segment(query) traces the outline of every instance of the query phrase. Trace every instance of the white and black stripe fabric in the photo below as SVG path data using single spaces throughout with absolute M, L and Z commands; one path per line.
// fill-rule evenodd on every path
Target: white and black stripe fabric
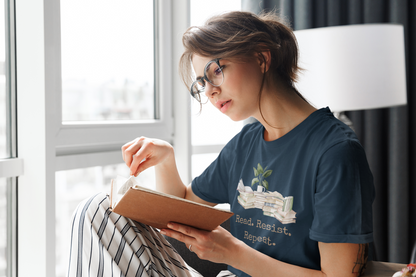
M 176 251 L 156 229 L 121 216 L 110 211 L 109 206 L 109 198 L 103 192 L 80 203 L 74 214 L 72 222 L 70 257 L 68 272 L 68 277 L 73 276 L 79 277 L 124 276 L 146 276 L 181 277 L 202 276 L 188 265 Z

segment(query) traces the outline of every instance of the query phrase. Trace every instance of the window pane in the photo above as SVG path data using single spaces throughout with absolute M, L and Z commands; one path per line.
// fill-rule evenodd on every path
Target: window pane
M 193 145 L 206 145 L 225 144 L 239 132 L 243 126 L 243 121 L 236 122 L 232 121 L 229 117 L 223 114 L 219 111 L 210 103 L 204 104 L 200 114 L 200 104 L 196 101 L 192 100 L 192 130 L 191 134 Z
M 149 119 L 154 119 L 154 51 L 153 0 L 96 1 L 74 0 L 61 0 L 61 36 L 62 58 L 62 121 L 138 120 Z
M 9 157 L 7 146 L 6 128 L 7 121 L 7 117 L 6 113 L 7 111 L 6 107 L 7 103 L 6 90 L 6 46 L 5 21 L 5 14 L 4 5 L 5 7 L 4 1 L 0 1 L 0 158 Z
M 70 235 L 72 214 L 77 206 L 81 201 L 94 195 L 100 192 L 110 192 L 111 179 L 117 178 L 117 176 L 128 177 L 130 172 L 128 167 L 124 164 L 117 164 L 108 166 L 87 168 L 56 172 L 56 227 L 56 277 L 66 277 L 69 258 Z M 154 188 L 155 181 L 154 174 L 154 168 L 151 168 L 141 173 L 137 178 L 140 183 Z
M 7 234 L 8 221 L 7 218 L 7 178 L 0 178 L 0 277 L 7 276 L 7 259 L 8 261 L 7 249 L 8 245 L 7 240 L 8 235 Z

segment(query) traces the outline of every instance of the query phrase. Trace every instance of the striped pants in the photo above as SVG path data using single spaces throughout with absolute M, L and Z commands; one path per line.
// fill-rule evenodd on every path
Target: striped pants
M 189 266 L 176 251 L 157 230 L 149 226 L 134 221 L 109 211 L 109 199 L 107 195 L 101 193 L 79 204 L 74 214 L 72 223 L 70 257 L 68 272 L 68 277 L 73 276 L 79 277 L 84 276 L 153 276 L 202 276 Z M 218 276 L 229 276 L 223 272 Z

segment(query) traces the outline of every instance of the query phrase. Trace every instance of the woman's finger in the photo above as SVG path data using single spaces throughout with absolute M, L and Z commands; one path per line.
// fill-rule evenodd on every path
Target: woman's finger
M 194 228 L 187 225 L 185 225 L 177 223 L 170 222 L 169 224 L 168 222 L 168 227 L 171 229 L 181 233 L 187 236 L 194 237 L 196 237 L 198 234 L 198 230 Z
M 187 244 L 193 244 L 196 248 L 199 243 L 198 242 L 199 240 L 204 241 L 203 237 L 206 236 L 207 231 L 205 231 L 191 227 L 191 226 L 181 224 L 173 222 L 168 223 L 168 228 L 163 230 L 167 231 L 167 235 Z
M 150 167 L 155 166 L 160 163 L 164 161 L 169 155 L 173 155 L 173 149 L 171 145 L 164 141 L 142 137 L 140 137 L 133 141 L 122 146 L 123 155 L 123 159 L 125 163 L 130 169 L 130 174 L 137 176 L 137 174 Z
M 138 174 L 151 167 L 156 165 L 157 164 L 154 158 L 151 157 L 142 159 L 141 158 L 137 156 L 138 157 L 135 156 L 131 165 L 130 170 L 130 175 L 134 175 L 136 178 Z
M 125 144 L 121 147 L 122 153 L 122 154 L 123 161 L 126 161 L 125 154 L 126 154 L 125 152 L 127 148 L 131 146 L 131 144 L 133 144 L 135 140 L 131 141 Z
M 197 243 L 197 240 L 193 237 L 192 236 L 188 236 L 180 232 L 176 231 L 172 229 L 162 229 L 161 232 L 162 234 L 175 239 L 184 243 L 189 247 L 189 245 L 194 245 L 194 247 Z M 195 250 L 195 247 L 194 248 Z
M 136 175 L 137 171 L 138 173 L 139 168 L 143 162 L 143 161 L 147 159 L 146 148 L 145 150 L 143 146 L 134 154 L 133 153 L 132 159 L 129 166 L 130 170 L 130 175 Z M 142 169 L 141 171 L 143 171 Z
M 128 167 L 130 167 L 133 160 L 134 156 L 141 148 L 144 142 L 144 137 L 143 139 L 142 137 L 135 140 L 131 143 L 127 145 L 123 152 L 124 153 L 123 157 L 125 162 Z
M 142 159 L 135 155 L 134 154 L 130 167 L 130 173 L 131 177 L 133 175 L 137 177 L 138 173 L 145 170 L 143 164 L 146 159 Z M 139 170 L 140 167 L 140 172 Z
M 141 172 L 150 167 L 156 165 L 157 161 L 155 159 L 154 153 L 155 149 L 154 144 L 148 141 L 142 141 L 139 143 L 141 143 L 140 147 L 134 155 L 132 161 L 130 165 L 130 174 L 133 175 L 137 176 L 138 173 Z

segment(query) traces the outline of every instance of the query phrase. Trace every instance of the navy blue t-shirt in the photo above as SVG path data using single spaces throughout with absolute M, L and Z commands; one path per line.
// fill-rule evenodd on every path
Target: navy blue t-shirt
M 231 220 L 231 233 L 248 245 L 280 261 L 312 269 L 320 269 L 320 256 L 317 241 L 328 243 L 368 243 L 372 241 L 372 205 L 375 195 L 373 179 L 364 151 L 355 134 L 350 128 L 334 117 L 328 107 L 316 111 L 296 127 L 279 139 L 270 142 L 264 140 L 264 128 L 259 122 L 247 125 L 223 149 L 216 160 L 198 177 L 192 181 L 192 190 L 201 199 L 214 203 L 230 203 L 231 211 L 235 213 Z M 230 271 L 239 276 L 249 276 L 235 268 L 229 267 Z

